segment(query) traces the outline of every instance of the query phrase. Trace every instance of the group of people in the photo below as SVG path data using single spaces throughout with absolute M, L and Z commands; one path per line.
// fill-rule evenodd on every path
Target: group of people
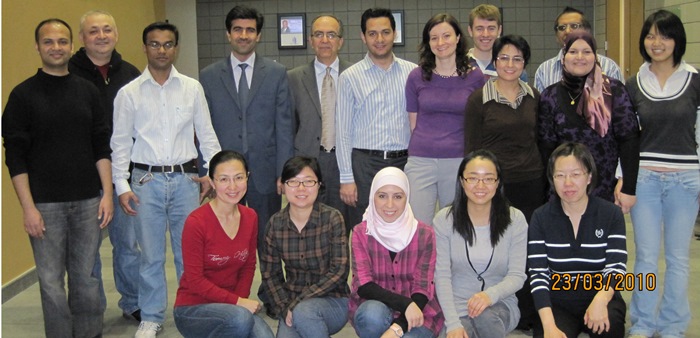
M 279 320 L 276 337 L 329 337 L 350 321 L 359 337 L 503 337 L 515 328 L 533 329 L 536 337 L 573 337 L 584 331 L 595 337 L 623 337 L 626 308 L 618 287 L 579 287 L 594 278 L 613 280 L 628 277 L 624 213 L 631 213 L 636 247 L 634 275 L 656 277 L 662 237 L 666 261 L 662 299 L 656 286 L 633 287 L 630 337 L 682 337 L 691 317 L 688 301 L 689 246 L 700 192 L 696 126 L 700 101 L 700 81 L 696 69 L 682 61 L 686 43 L 685 27 L 677 16 L 661 9 L 646 18 L 638 43 L 645 63 L 625 84 L 615 62 L 600 55 L 583 13 L 567 6 L 553 25 L 562 50 L 536 70 L 533 89 L 526 81 L 531 48 L 521 35 L 502 35 L 500 11 L 493 5 L 479 5 L 470 12 L 468 31 L 475 45 L 468 51 L 466 36 L 455 16 L 437 13 L 425 23 L 419 47 L 419 65 L 396 57 L 392 51 L 396 25 L 390 9 L 370 8 L 361 15 L 361 37 L 369 52 L 354 65 L 338 57 L 344 34 L 341 20 L 330 14 L 313 19 L 308 40 L 316 55 L 311 63 L 290 70 L 256 53 L 265 17 L 254 8 L 236 5 L 227 15 L 225 25 L 232 54 L 202 70 L 198 81 L 179 73 L 174 66 L 180 34 L 173 24 L 159 21 L 144 28 L 142 41 L 148 64 L 142 74 L 114 50 L 119 36 L 114 18 L 105 11 L 90 11 L 81 18 L 79 35 L 84 47 L 72 56 L 72 29 L 63 19 L 42 20 L 34 34 L 43 68 L 12 91 L 1 119 L 7 165 L 23 210 L 24 227 L 30 238 L 38 272 L 47 337 L 99 337 L 105 308 L 99 252 L 101 228 L 108 227 L 114 251 L 114 275 L 124 317 L 141 322 L 134 337 L 153 337 L 161 330 L 166 314 L 165 240 L 169 230 L 179 286 L 173 312 L 177 328 L 185 337 L 273 337 L 260 312 Z M 250 295 L 258 254 L 262 281 L 256 301 Z M 62 282 L 67 271 L 70 302 Z M 282 209 L 281 194 L 289 203 Z

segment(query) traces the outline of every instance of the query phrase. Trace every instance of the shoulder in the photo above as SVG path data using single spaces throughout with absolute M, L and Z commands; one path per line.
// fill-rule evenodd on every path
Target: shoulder
M 121 63 L 122 71 L 123 72 L 133 75 L 135 77 L 139 76 L 142 72 L 136 67 L 132 64 L 122 59 Z
M 516 231 L 525 231 L 526 233 L 528 225 L 527 221 L 523 213 L 518 209 L 514 207 L 510 207 L 511 224 L 509 225 Z
M 418 67 L 417 67 L 410 71 L 410 72 L 408 76 L 408 80 L 409 82 L 413 82 L 417 81 L 422 80 L 422 76 L 423 72 L 422 68 Z
M 230 61 L 228 57 L 219 60 L 205 67 L 200 73 L 200 77 L 209 76 L 211 76 L 221 71 L 221 70 L 226 68 L 226 62 Z
M 433 226 L 436 233 L 446 235 L 453 229 L 453 217 L 449 211 L 451 207 L 445 207 L 438 211 L 435 216 L 433 220 Z
M 266 57 L 263 57 L 258 55 L 257 58 L 259 58 L 259 61 L 261 65 L 265 65 L 265 67 L 269 67 L 269 71 L 281 73 L 287 74 L 286 73 L 287 70 L 285 66 Z
M 397 65 L 399 65 L 404 72 L 409 73 L 419 66 L 418 65 L 412 62 L 399 58 L 395 58 L 395 61 Z
M 416 234 L 419 234 L 421 238 L 422 237 L 426 237 L 430 238 L 434 237 L 435 233 L 434 228 L 421 221 L 418 221 L 417 229 Z
M 304 73 L 307 70 L 312 68 L 313 67 L 309 64 L 306 64 L 299 66 L 292 69 L 288 71 L 288 76 L 291 78 L 301 77 Z

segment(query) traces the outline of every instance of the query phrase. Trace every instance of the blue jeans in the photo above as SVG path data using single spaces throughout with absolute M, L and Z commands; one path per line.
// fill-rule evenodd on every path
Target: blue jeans
M 468 316 L 460 317 L 460 321 L 469 338 L 498 338 L 505 337 L 510 331 L 508 327 L 511 315 L 506 304 L 499 302 L 486 308 L 479 316 L 472 318 Z M 443 329 L 440 336 L 443 337 L 446 335 L 446 329 Z
M 42 239 L 30 237 L 39 281 L 46 337 L 93 337 L 101 335 L 104 309 L 101 304 L 99 292 L 99 281 L 92 273 L 98 248 L 100 230 L 97 216 L 100 197 L 71 202 L 49 203 L 37 203 L 36 206 L 43 218 L 46 230 Z M 68 271 L 68 297 L 65 288 L 65 276 Z
M 139 275 L 138 304 L 141 311 L 142 321 L 149 321 L 163 324 L 164 316 L 167 305 L 167 291 L 165 269 L 166 232 L 169 227 L 178 283 L 183 271 L 181 239 L 185 219 L 199 204 L 199 186 L 195 179 L 197 174 L 169 173 L 153 173 L 151 179 L 138 184 L 141 178 L 148 174 L 146 171 L 134 168 L 132 174 L 133 181 L 131 185 L 132 190 L 139 200 L 139 205 L 131 205 L 137 210 L 135 233 L 141 252 Z
M 659 285 L 653 290 L 635 288 L 630 306 L 631 334 L 639 334 L 650 337 L 657 331 L 664 337 L 683 337 L 691 318 L 688 298 L 689 252 L 695 220 L 698 214 L 698 196 L 700 192 L 700 175 L 697 169 L 675 172 L 656 172 L 640 168 L 637 183 L 637 201 L 631 212 L 634 230 L 636 251 L 634 273 L 641 274 L 646 278 L 647 274 L 659 275 L 658 262 L 662 237 L 664 242 L 666 270 L 664 276 L 664 285 Z M 663 292 L 659 303 L 659 292 L 662 288 Z
M 394 311 L 384 304 L 375 300 L 366 300 L 358 307 L 353 320 L 355 330 L 360 338 L 373 338 L 380 337 L 392 324 Z M 425 325 L 420 327 L 411 329 L 411 331 L 405 332 L 403 337 L 410 338 L 432 338 L 436 336 Z
M 214 303 L 189 306 L 181 306 L 175 307 L 173 313 L 176 326 L 178 330 L 185 338 L 224 337 L 257 338 L 271 338 L 275 336 L 267 324 L 260 316 L 253 314 L 248 310 L 240 306 L 230 304 Z
M 325 297 L 323 298 L 312 298 L 302 301 L 296 305 L 292 311 L 293 324 L 291 328 L 285 324 L 286 313 L 282 314 L 278 324 L 277 338 L 310 338 L 314 337 L 323 338 L 327 338 L 341 330 L 347 322 L 348 306 L 348 298 Z

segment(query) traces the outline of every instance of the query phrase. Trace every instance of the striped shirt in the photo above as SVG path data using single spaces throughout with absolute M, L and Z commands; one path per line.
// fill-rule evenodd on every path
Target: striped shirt
M 483 98 L 483 103 L 486 104 L 487 102 L 492 100 L 498 103 L 504 104 L 508 106 L 513 109 L 517 109 L 526 95 L 529 95 L 534 98 L 535 96 L 530 86 L 525 82 L 519 79 L 520 90 L 517 95 L 515 102 L 511 102 L 504 96 L 499 93 L 495 85 L 494 79 L 490 79 L 484 86 L 483 89 L 484 93 Z
M 297 230 L 289 215 L 289 205 L 271 217 L 266 230 L 264 247 L 260 251 L 260 259 L 262 286 L 272 305 L 271 312 L 276 316 L 284 318 L 288 310 L 293 310 L 298 303 L 309 298 L 326 297 L 348 297 L 349 252 L 343 217 L 339 211 L 317 201 L 307 223 L 301 231 Z
M 568 216 L 563 211 L 560 199 L 556 198 L 536 210 L 532 217 L 528 232 L 528 271 L 532 295 L 537 309 L 551 306 L 553 301 L 559 304 L 564 304 L 569 301 L 591 301 L 597 292 L 595 287 L 586 288 L 585 281 L 573 279 L 568 291 L 563 276 L 568 273 L 573 277 L 589 274 L 594 280 L 603 280 L 604 286 L 607 275 L 625 274 L 627 258 L 625 221 L 620 208 L 610 202 L 591 196 L 586 209 L 580 221 L 578 233 L 574 238 L 573 228 Z M 615 278 L 611 278 L 611 286 L 615 285 Z
M 336 115 L 336 140 L 337 154 L 341 183 L 354 183 L 351 159 L 352 148 L 369 149 L 387 151 L 408 149 L 410 137 L 410 128 L 406 107 L 405 86 L 408 75 L 417 65 L 411 62 L 395 57 L 393 62 L 387 70 L 375 65 L 367 54 L 364 59 L 347 69 L 339 76 Z
M 562 80 L 562 65 L 563 49 L 561 49 L 557 56 L 546 61 L 541 64 L 536 71 L 535 75 L 534 86 L 539 92 L 543 92 L 549 86 Z M 613 60 L 605 56 L 597 54 L 603 74 L 607 75 L 608 77 L 616 79 L 624 83 L 625 79 L 624 79 L 619 67 Z

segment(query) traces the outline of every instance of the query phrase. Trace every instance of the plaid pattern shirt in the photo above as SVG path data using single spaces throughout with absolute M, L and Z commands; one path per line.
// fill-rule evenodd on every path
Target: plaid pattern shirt
M 271 311 L 274 316 L 283 317 L 300 302 L 306 299 L 317 297 L 348 297 L 349 252 L 343 217 L 339 211 L 317 201 L 307 223 L 300 233 L 290 218 L 289 205 L 271 217 L 265 235 L 265 244 L 260 253 L 260 260 L 263 289 L 271 303 Z

